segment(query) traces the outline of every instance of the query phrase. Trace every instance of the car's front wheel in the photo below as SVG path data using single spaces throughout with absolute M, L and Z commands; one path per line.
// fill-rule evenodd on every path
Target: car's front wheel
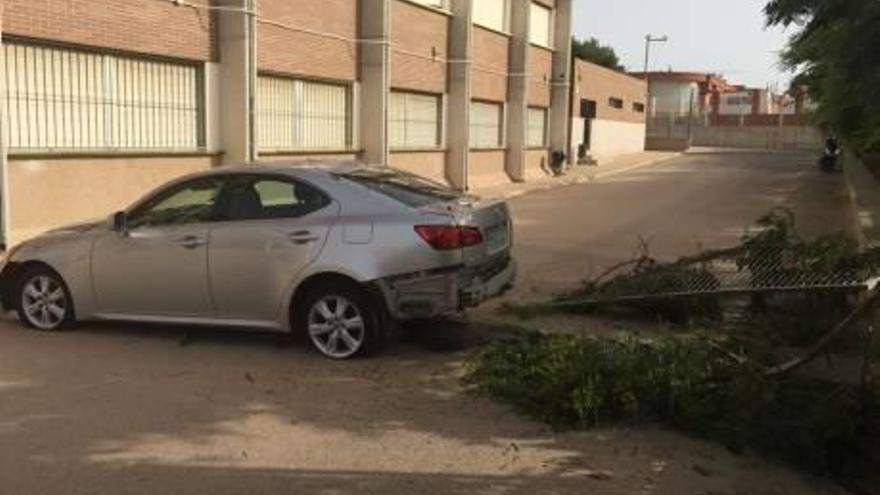
M 19 278 L 16 294 L 17 310 L 20 319 L 26 326 L 37 329 L 49 331 L 61 329 L 73 320 L 73 308 L 71 296 L 66 285 L 59 275 L 50 269 L 42 266 L 25 269 Z
M 380 325 L 376 308 L 364 290 L 353 284 L 336 282 L 320 284 L 314 287 L 309 291 L 298 312 L 299 327 L 307 333 L 311 345 L 324 356 L 335 359 L 345 359 L 370 354 L 380 342 Z

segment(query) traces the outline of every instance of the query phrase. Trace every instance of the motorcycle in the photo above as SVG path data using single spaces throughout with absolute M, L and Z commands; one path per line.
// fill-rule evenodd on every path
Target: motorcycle
M 820 170 L 824 172 L 834 172 L 836 169 L 836 165 L 841 151 L 836 139 L 830 138 L 826 141 L 826 145 L 822 156 L 819 161 Z

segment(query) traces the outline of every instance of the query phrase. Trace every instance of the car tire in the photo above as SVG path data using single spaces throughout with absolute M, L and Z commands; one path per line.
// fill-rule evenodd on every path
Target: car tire
M 302 301 L 296 306 L 294 317 L 295 327 L 301 331 L 314 349 L 326 357 L 339 360 L 368 356 L 377 350 L 382 342 L 381 318 L 376 304 L 367 291 L 353 283 L 337 281 L 319 283 L 309 289 Z
M 55 331 L 67 328 L 74 322 L 73 301 L 68 288 L 61 276 L 55 271 L 43 266 L 34 266 L 24 270 L 18 278 L 15 295 L 16 310 L 20 321 L 27 327 L 44 331 Z

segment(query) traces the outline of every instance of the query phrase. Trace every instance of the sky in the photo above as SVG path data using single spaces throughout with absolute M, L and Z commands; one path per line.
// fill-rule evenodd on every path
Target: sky
M 669 43 L 652 45 L 650 70 L 673 70 L 723 73 L 730 83 L 761 87 L 776 83 L 780 89 L 785 89 L 791 76 L 779 68 L 778 55 L 789 35 L 777 28 L 766 29 L 762 9 L 768 0 L 574 0 L 573 35 L 579 38 L 597 37 L 603 44 L 612 45 L 628 70 L 643 71 L 646 34 L 669 35 Z

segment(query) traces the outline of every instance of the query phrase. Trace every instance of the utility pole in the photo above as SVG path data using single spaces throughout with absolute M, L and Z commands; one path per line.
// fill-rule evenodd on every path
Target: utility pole
M 650 82 L 648 74 L 650 59 L 650 48 L 652 43 L 665 43 L 669 41 L 668 36 L 665 35 L 661 36 L 655 36 L 648 33 L 645 37 L 645 53 L 644 72 L 643 72 L 647 88 L 646 93 L 646 110 L 648 111 L 647 115 L 650 115 L 654 110 L 650 100 Z

